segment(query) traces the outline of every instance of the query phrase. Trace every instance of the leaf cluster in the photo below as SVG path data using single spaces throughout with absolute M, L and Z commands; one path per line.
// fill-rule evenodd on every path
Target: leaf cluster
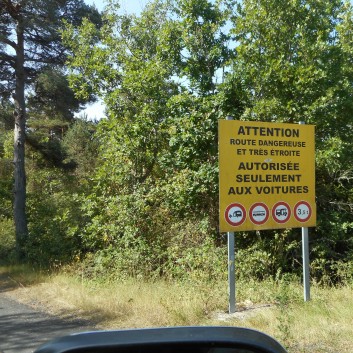
M 38 78 L 37 89 L 39 95 L 31 100 L 38 125 L 33 124 L 33 132 L 43 141 L 50 139 L 43 131 L 50 125 L 39 125 L 39 117 L 54 116 L 50 129 L 54 141 L 60 141 L 65 161 L 74 160 L 79 166 L 75 170 L 58 175 L 48 168 L 42 175 L 35 164 L 32 179 L 31 228 L 36 235 L 43 231 L 41 247 L 49 240 L 51 232 L 71 246 L 70 251 L 60 243 L 46 249 L 47 257 L 59 256 L 62 250 L 83 259 L 87 275 L 95 275 L 109 271 L 124 276 L 174 276 L 203 275 L 208 279 L 225 276 L 225 235 L 218 232 L 218 160 L 217 122 L 229 115 L 240 120 L 253 120 L 297 123 L 301 121 L 316 125 L 316 172 L 318 224 L 311 232 L 312 276 L 325 283 L 351 279 L 344 271 L 349 268 L 353 253 L 352 234 L 353 230 L 352 155 L 353 71 L 352 6 L 341 1 L 301 0 L 244 0 L 236 5 L 234 1 L 184 0 L 152 1 L 139 15 L 120 14 L 117 2 L 111 1 L 107 7 L 100 26 L 86 19 L 79 25 L 67 22 L 61 38 L 70 52 L 68 63 L 70 70 L 69 83 L 76 96 L 56 100 L 58 90 L 65 92 L 66 79 L 52 71 Z M 236 234 L 239 277 L 274 278 L 279 280 L 288 273 L 301 274 L 300 233 L 296 229 Z M 107 117 L 96 125 L 83 121 L 71 124 L 71 113 L 80 106 L 77 98 L 87 100 L 98 96 L 105 104 Z M 48 204 L 37 196 L 41 185 L 46 185 Z M 55 123 L 57 119 L 68 122 L 62 137 Z M 37 257 L 36 243 L 32 237 L 31 253 Z M 54 229 L 51 217 L 60 225 Z M 41 158 L 33 151 L 36 161 Z

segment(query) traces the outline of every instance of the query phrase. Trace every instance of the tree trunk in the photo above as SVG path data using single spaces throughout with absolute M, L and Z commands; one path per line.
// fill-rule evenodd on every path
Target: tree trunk
M 24 36 L 23 19 L 21 15 L 18 15 L 17 20 L 17 38 L 16 61 L 16 66 L 15 70 L 16 76 L 16 88 L 14 98 L 15 108 L 14 117 L 15 121 L 14 132 L 14 217 L 16 236 L 17 251 L 20 259 L 24 258 L 23 244 L 28 235 L 26 212 L 26 184 L 25 161 L 25 137 L 26 115 L 25 90 L 25 79 L 24 56 Z

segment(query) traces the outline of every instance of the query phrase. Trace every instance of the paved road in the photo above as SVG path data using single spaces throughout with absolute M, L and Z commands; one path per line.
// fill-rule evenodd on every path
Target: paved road
M 92 330 L 88 324 L 83 321 L 77 320 L 62 320 L 41 312 L 39 312 L 32 308 L 17 302 L 7 296 L 6 293 L 10 288 L 0 277 L 0 353 L 31 353 L 40 345 L 56 337 L 61 336 L 75 332 Z

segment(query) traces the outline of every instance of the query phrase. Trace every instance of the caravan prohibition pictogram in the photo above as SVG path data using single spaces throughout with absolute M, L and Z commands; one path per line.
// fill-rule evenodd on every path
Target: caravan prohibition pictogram
M 269 217 L 269 210 L 266 204 L 262 203 L 256 203 L 251 206 L 249 213 L 250 220 L 256 225 L 260 225 L 265 224 Z
M 291 213 L 290 206 L 285 202 L 279 202 L 275 204 L 272 209 L 272 216 L 275 221 L 280 224 L 285 223 L 289 220 Z
M 246 211 L 243 205 L 242 205 L 238 203 L 232 203 L 226 208 L 225 213 L 225 219 L 230 225 L 234 226 L 238 226 L 242 224 L 245 221 L 246 217 Z

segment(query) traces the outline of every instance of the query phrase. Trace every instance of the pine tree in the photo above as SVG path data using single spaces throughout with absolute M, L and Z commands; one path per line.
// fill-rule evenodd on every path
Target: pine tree
M 87 5 L 81 0 L 28 0 L 0 0 L 0 94 L 2 99 L 7 101 L 12 98 L 14 107 L 14 218 L 16 234 L 17 249 L 20 259 L 24 256 L 21 245 L 28 235 L 28 231 L 26 215 L 26 184 L 25 161 L 25 149 L 27 108 L 26 95 L 38 76 L 48 65 L 61 67 L 65 64 L 66 54 L 65 48 L 62 44 L 60 32 L 64 18 L 74 25 L 78 25 L 83 17 L 88 17 L 94 22 L 98 24 L 101 19 L 96 9 Z

